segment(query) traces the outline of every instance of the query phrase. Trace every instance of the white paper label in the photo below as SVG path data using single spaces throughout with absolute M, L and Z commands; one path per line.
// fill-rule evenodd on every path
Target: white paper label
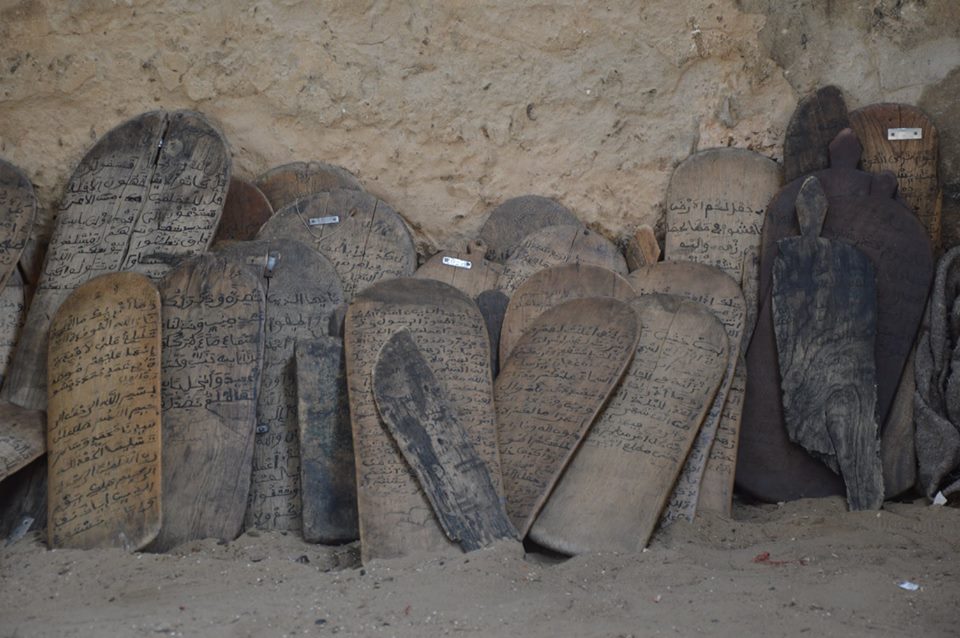
M 462 260 L 457 258 L 446 256 L 442 256 L 442 263 L 446 265 L 459 268 L 468 269 L 472 268 L 472 261 Z
M 309 218 L 308 223 L 311 226 L 332 224 L 336 224 L 340 222 L 340 216 L 327 216 L 325 217 L 321 217 Z
M 890 128 L 887 132 L 888 140 L 913 140 L 922 139 L 922 128 Z

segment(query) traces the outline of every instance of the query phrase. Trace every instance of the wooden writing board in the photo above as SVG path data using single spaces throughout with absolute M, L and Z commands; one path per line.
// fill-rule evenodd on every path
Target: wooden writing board
M 134 273 L 116 273 L 100 276 L 78 287 L 59 308 L 50 325 L 47 439 L 48 461 L 48 542 L 50 547 L 83 549 L 117 547 L 130 551 L 142 548 L 156 537 L 161 524 L 161 306 L 158 291 L 147 277 Z
M 377 283 L 357 295 L 348 310 L 345 323 L 345 343 L 351 419 L 357 470 L 357 495 L 362 559 L 386 558 L 424 551 L 433 551 L 451 546 L 435 518 L 428 500 L 377 413 L 372 389 L 372 376 L 381 348 L 394 333 L 402 329 L 408 330 L 433 373 L 443 386 L 473 445 L 488 467 L 497 490 L 501 490 L 500 467 L 489 357 L 489 342 L 483 319 L 473 300 L 445 283 L 427 279 L 402 278 Z
M 587 264 L 573 263 L 544 269 L 532 275 L 519 286 L 511 297 L 506 309 L 501 330 L 499 359 L 504 365 L 516 344 L 537 318 L 545 311 L 568 300 L 589 297 L 611 297 L 625 302 L 636 295 L 636 291 L 624 276 L 602 267 Z
M 42 411 L 30 410 L 5 402 L 0 402 L 0 482 L 41 456 L 45 451 L 45 416 Z
M 507 512 L 521 536 L 525 536 L 578 445 L 622 378 L 635 352 L 641 329 L 636 312 L 624 302 L 609 297 L 569 300 L 546 311 L 536 319 L 512 351 L 495 383 L 495 395 L 504 486 L 507 502 Z
M 311 340 L 328 335 L 331 315 L 344 300 L 341 283 L 331 262 L 307 245 L 293 240 L 256 241 L 230 244 L 221 248 L 224 255 L 247 265 L 259 278 L 266 297 L 266 310 L 263 367 L 257 407 L 257 422 L 253 456 L 252 479 L 244 526 L 261 529 L 300 531 L 302 523 L 300 478 L 301 474 L 297 411 L 295 347 L 298 340 Z
M 915 440 L 914 404 L 916 391 L 915 372 L 915 347 L 904 367 L 899 384 L 882 432 L 880 445 L 884 494 L 886 500 L 901 496 L 913 488 L 917 483 L 917 462 Z
M 873 356 L 876 331 L 876 285 L 873 267 L 867 255 L 848 244 L 818 237 L 827 211 L 827 199 L 815 176 L 807 178 L 800 191 L 796 206 L 803 235 L 779 240 L 779 254 L 774 263 L 772 306 L 779 364 L 785 427 L 790 437 L 844 478 L 849 506 L 852 510 L 879 509 L 883 501 L 883 481 L 881 471 L 879 429 L 875 420 L 876 378 Z
M 488 290 L 480 293 L 475 300 L 485 323 L 490 342 L 491 366 L 494 379 L 499 373 L 500 366 L 499 351 L 499 346 L 501 338 L 502 327 L 506 310 L 510 299 L 499 290 Z
M 648 293 L 630 301 L 643 327 L 633 360 L 622 382 L 570 462 L 530 531 L 530 537 L 540 544 L 568 555 L 593 551 L 638 551 L 645 547 L 669 499 L 672 488 L 725 373 L 729 356 L 726 334 L 718 319 L 703 305 L 678 296 Z
M 578 263 L 599 266 L 623 275 L 628 273 L 624 258 L 615 245 L 598 233 L 579 226 L 561 225 L 546 227 L 529 235 L 519 243 L 505 264 L 504 271 L 498 282 L 498 288 L 510 297 L 528 277 L 544 269 L 569 263 Z
M 502 203 L 491 211 L 480 230 L 479 238 L 487 247 L 486 259 L 503 264 L 510 256 L 515 248 L 526 236 L 543 228 L 556 225 L 582 225 L 574 213 L 554 200 L 539 195 L 527 195 L 509 199 Z
M 263 360 L 265 300 L 258 278 L 246 268 L 219 255 L 207 254 L 188 260 L 169 273 L 159 285 L 162 302 L 162 432 L 163 458 L 162 483 L 163 523 L 152 549 L 162 552 L 189 540 L 208 538 L 232 540 L 241 532 L 249 492 L 258 389 Z
M 230 181 L 221 218 L 214 237 L 214 243 L 225 241 L 249 241 L 254 239 L 262 226 L 273 214 L 273 209 L 266 197 L 253 183 L 233 176 Z
M 633 234 L 627 237 L 624 253 L 626 263 L 630 272 L 647 265 L 651 265 L 659 261 L 661 250 L 652 227 L 644 223 Z
M 412 275 L 416 269 L 417 258 L 413 240 L 402 218 L 387 204 L 364 191 L 337 189 L 307 196 L 277 210 L 273 217 L 264 225 L 258 235 L 258 239 L 295 239 L 312 246 L 332 262 L 343 283 L 345 296 L 348 302 L 357 293 L 377 281 Z
M 468 551 L 482 548 L 502 539 L 516 539 L 516 532 L 507 515 L 486 464 L 471 442 L 468 433 L 440 383 L 435 376 L 406 329 L 393 334 L 381 350 L 374 371 L 373 387 L 378 413 L 422 487 L 447 537 Z
M 693 262 L 665 261 L 636 270 L 627 278 L 638 294 L 662 293 L 676 295 L 702 304 L 718 318 L 726 331 L 728 359 L 725 363 L 722 381 L 716 390 L 712 404 L 704 419 L 675 486 L 664 515 L 665 522 L 680 519 L 692 520 L 697 510 L 729 513 L 731 507 L 737 444 L 743 393 L 730 395 L 735 382 L 743 380 L 735 374 L 739 364 L 746 312 L 743 295 L 737 282 L 717 268 Z M 706 476 L 707 466 L 713 467 L 713 474 Z
M 82 283 L 98 275 L 117 271 L 133 271 L 158 280 L 183 258 L 203 251 L 210 245 L 222 211 L 229 181 L 230 159 L 223 137 L 199 113 L 154 111 L 132 119 L 106 133 L 84 157 L 69 180 L 59 210 L 41 276 L 8 378 L 2 390 L 3 398 L 26 407 L 42 409 L 45 405 L 47 331 L 51 317 L 68 295 Z
M 342 167 L 317 161 L 294 162 L 275 167 L 260 175 L 254 182 L 256 187 L 266 196 L 275 212 L 303 197 L 317 193 L 339 189 L 362 190 L 362 186 L 355 176 Z
M 857 135 L 863 147 L 861 162 L 863 170 L 873 173 L 890 170 L 897 176 L 898 194 L 918 217 L 926 229 L 934 247 L 939 248 L 941 229 L 941 189 L 938 175 L 939 157 L 938 149 L 939 137 L 936 126 L 920 108 L 906 104 L 885 103 L 865 106 L 850 113 L 850 125 Z M 907 135 L 907 139 L 889 139 L 898 137 Z
M 309 341 L 298 341 L 296 348 L 296 369 L 302 494 L 302 534 L 305 541 L 333 544 L 353 541 L 359 538 L 356 499 L 356 474 L 347 392 L 343 339 L 338 337 L 322 336 Z
M 472 298 L 487 290 L 496 289 L 498 279 L 503 269 L 501 264 L 486 260 L 484 256 L 488 250 L 482 242 L 475 241 L 468 244 L 466 251 L 461 252 L 451 251 L 442 251 L 434 255 L 425 263 L 417 269 L 413 276 L 419 278 L 430 278 L 450 284 Z
M 0 289 L 3 289 L 16 268 L 18 262 L 31 233 L 38 208 L 38 202 L 31 182 L 17 167 L 0 158 Z
M 5 287 L 0 292 L 0 384 L 6 376 L 10 366 L 22 331 L 26 313 L 26 292 L 22 277 L 19 270 L 15 268 Z
M 788 182 L 818 170 L 827 169 L 830 165 L 828 147 L 837 135 L 850 125 L 847 109 L 841 90 L 835 86 L 830 85 L 820 88 L 803 98 L 798 104 L 787 126 L 783 150 L 784 180 Z

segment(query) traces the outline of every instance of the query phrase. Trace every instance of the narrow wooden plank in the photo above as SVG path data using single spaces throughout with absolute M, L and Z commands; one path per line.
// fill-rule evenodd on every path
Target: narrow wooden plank
M 609 297 L 570 300 L 548 310 L 535 320 L 513 350 L 495 383 L 495 395 L 507 512 L 521 536 L 526 535 L 578 445 L 622 378 L 635 352 L 641 328 L 635 311 L 625 303 Z
M 343 339 L 339 337 L 318 337 L 313 340 L 297 342 L 296 363 L 299 435 L 301 464 L 303 539 L 309 542 L 342 543 L 359 539 L 356 498 L 356 473 L 347 392 Z
M 484 321 L 475 303 L 463 293 L 444 283 L 427 279 L 404 278 L 380 282 L 358 294 L 348 309 L 345 325 L 345 343 L 351 419 L 357 470 L 357 491 L 362 559 L 385 558 L 454 547 L 442 531 L 422 490 L 376 411 L 372 385 L 372 373 L 382 345 L 398 330 L 407 328 L 460 418 L 472 443 L 489 468 L 495 487 L 501 491 L 500 465 L 489 357 L 489 343 Z
M 392 336 L 382 348 L 374 369 L 373 387 L 376 405 L 381 418 L 422 487 L 447 537 L 458 544 L 467 552 L 488 546 L 499 540 L 516 538 L 517 534 L 507 515 L 483 458 L 479 455 L 455 409 L 407 330 L 401 330 Z
M 835 137 L 844 129 L 851 126 L 845 102 L 841 90 L 835 86 L 829 85 L 820 88 L 804 97 L 798 104 L 787 126 L 783 150 L 784 180 L 788 182 L 818 170 L 830 167 L 828 147 Z
M 625 259 L 630 272 L 647 265 L 651 265 L 659 261 L 661 250 L 652 227 L 644 223 L 633 234 L 628 236 L 624 252 Z
M 569 555 L 593 551 L 637 551 L 646 546 L 669 499 L 674 484 L 722 380 L 729 356 L 726 334 L 718 319 L 703 305 L 678 296 L 647 293 L 630 301 L 643 327 L 634 356 L 623 381 L 573 457 L 531 529 L 530 537 L 540 544 Z
M 556 225 L 582 225 L 574 213 L 554 200 L 539 195 L 526 195 L 506 200 L 491 211 L 480 230 L 479 238 L 487 247 L 487 259 L 504 264 L 519 244 L 526 236 L 543 228 Z
M 155 538 L 161 525 L 161 306 L 158 290 L 147 277 L 134 273 L 113 273 L 96 278 L 78 287 L 59 308 L 50 325 L 47 446 L 48 452 L 48 542 L 51 548 L 89 548 L 116 547 L 130 551 L 142 548 Z
M 231 163 L 223 137 L 203 116 L 187 111 L 155 111 L 135 117 L 106 133 L 84 157 L 69 180 L 61 203 L 40 279 L 11 369 L 2 391 L 2 398 L 26 407 L 42 409 L 46 406 L 46 366 L 47 334 L 51 318 L 66 297 L 82 283 L 101 274 L 131 270 L 157 281 L 183 258 L 202 252 L 210 245 L 221 214 L 228 185 Z
M 38 207 L 38 202 L 30 180 L 14 165 L 0 158 L 0 289 L 3 289 L 14 272 L 32 230 Z
M 499 350 L 503 323 L 507 307 L 510 299 L 499 290 L 488 290 L 481 293 L 476 297 L 475 301 L 483 317 L 489 338 L 490 344 L 491 368 L 494 379 L 499 373 L 500 367 Z
M 46 429 L 45 415 L 42 411 L 30 410 L 5 402 L 0 402 L 0 481 L 10 476 L 44 454 L 46 447 L 45 437 Z
M 215 234 L 213 242 L 230 241 L 249 241 L 254 239 L 262 226 L 273 214 L 273 209 L 266 197 L 253 183 L 233 176 L 230 181 L 221 218 Z
M 337 189 L 306 196 L 278 210 L 261 229 L 257 239 L 294 239 L 312 246 L 332 262 L 343 283 L 346 300 L 351 300 L 355 294 L 378 281 L 412 275 L 416 269 L 417 257 L 412 237 L 404 221 L 389 205 L 364 191 Z
M 263 362 L 265 299 L 258 278 L 244 267 L 218 255 L 206 254 L 187 261 L 169 273 L 160 284 L 162 304 L 162 434 L 163 456 L 162 485 L 163 525 L 151 548 L 162 552 L 189 540 L 208 538 L 232 540 L 241 532 L 249 492 L 258 390 Z
M 275 212 L 301 198 L 315 193 L 330 191 L 337 189 L 364 190 L 356 177 L 343 167 L 318 161 L 298 161 L 274 167 L 256 178 L 254 184 L 266 197 Z
M 887 500 L 907 494 L 917 483 L 917 462 L 915 440 L 914 400 L 917 389 L 915 379 L 915 348 L 905 364 L 899 385 L 883 428 L 880 444 L 883 482 L 884 482 L 884 498 Z
M 501 264 L 487 260 L 484 256 L 487 252 L 486 246 L 480 241 L 473 241 L 468 244 L 465 251 L 441 251 L 434 255 L 425 263 L 417 269 L 413 276 L 419 278 L 428 278 L 438 280 L 453 286 L 472 298 L 487 290 L 495 289 L 503 268 Z

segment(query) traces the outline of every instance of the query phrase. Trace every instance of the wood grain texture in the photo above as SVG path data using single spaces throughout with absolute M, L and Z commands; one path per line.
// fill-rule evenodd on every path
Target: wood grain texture
M 162 483 L 163 525 L 151 549 L 164 552 L 186 541 L 207 538 L 234 540 L 241 532 L 248 498 L 256 422 L 257 397 L 263 363 L 265 297 L 258 278 L 246 268 L 219 255 L 206 254 L 187 261 L 169 273 L 159 285 L 162 302 L 162 432 L 163 458 Z
M 413 240 L 403 220 L 389 205 L 364 191 L 337 189 L 306 196 L 278 210 L 262 228 L 257 239 L 295 239 L 312 246 L 332 262 L 343 283 L 346 300 L 378 281 L 412 275 L 416 269 L 417 259 Z
M 230 181 L 221 218 L 214 237 L 214 243 L 225 241 L 249 241 L 254 239 L 262 226 L 273 214 L 273 209 L 268 199 L 253 183 L 233 176 Z
M 413 276 L 419 278 L 429 278 L 444 282 L 460 290 L 473 299 L 486 290 L 496 289 L 499 277 L 503 270 L 502 264 L 486 260 L 484 256 L 487 252 L 486 246 L 480 241 L 469 242 L 465 251 L 441 251 L 434 255 L 425 263 L 417 269 Z
M 11 369 L 2 391 L 3 398 L 26 407 L 41 409 L 45 406 L 47 333 L 52 315 L 71 292 L 88 279 L 107 273 L 132 270 L 157 281 L 184 257 L 202 252 L 210 245 L 222 211 L 229 181 L 231 163 L 223 137 L 199 114 L 187 111 L 154 111 L 136 117 L 107 132 L 85 156 L 69 180 L 59 210 L 41 276 Z
M 5 402 L 0 402 L 0 481 L 5 479 L 44 454 L 46 447 L 45 435 L 46 429 L 45 415 L 42 411 L 30 410 Z
M 414 473 L 447 537 L 467 552 L 482 548 L 504 539 L 516 539 L 517 534 L 507 515 L 483 458 L 479 455 L 455 409 L 407 330 L 400 330 L 390 338 L 381 350 L 374 371 L 373 388 L 378 413 Z
M 628 304 L 608 297 L 568 300 L 546 311 L 536 319 L 512 351 L 495 383 L 495 395 L 504 486 L 509 517 L 522 536 L 526 535 L 555 484 L 583 438 L 622 378 L 635 352 L 641 329 L 636 313 Z
M 906 363 L 882 433 L 880 442 L 882 471 L 884 486 L 884 498 L 888 500 L 907 494 L 917 483 L 917 461 L 915 441 L 914 398 L 916 392 L 915 371 L 915 348 Z
M 38 202 L 30 180 L 15 166 L 0 158 L 0 289 L 3 289 L 16 268 L 32 230 L 38 207 Z
M 490 343 L 491 366 L 493 378 L 498 376 L 500 368 L 499 350 L 504 318 L 509 301 L 508 297 L 499 290 L 488 290 L 480 293 L 475 300 L 485 323 Z
M 702 304 L 719 319 L 726 332 L 728 359 L 724 363 L 723 377 L 674 487 L 663 519 L 665 523 L 680 519 L 692 520 L 697 511 L 711 511 L 729 515 L 732 502 L 737 445 L 742 404 L 744 376 L 735 374 L 739 364 L 746 312 L 744 298 L 737 281 L 716 268 L 693 262 L 666 261 L 634 271 L 627 278 L 638 294 L 662 293 L 676 295 Z
M 303 537 L 307 542 L 342 543 L 359 539 L 356 498 L 356 473 L 347 392 L 343 339 L 339 337 L 319 337 L 313 340 L 297 342 L 296 363 L 299 434 L 301 465 Z
M 294 162 L 274 167 L 256 178 L 254 184 L 266 197 L 275 212 L 301 198 L 315 193 L 330 191 L 337 189 L 364 190 L 355 176 L 343 167 L 322 162 L 310 161 L 308 162 Z
M 487 246 L 487 259 L 503 264 L 511 255 L 516 247 L 526 236 L 543 228 L 556 225 L 581 225 L 575 214 L 554 200 L 536 195 L 526 195 L 506 200 L 491 211 L 480 230 L 478 238 Z
M 644 223 L 635 232 L 627 237 L 624 254 L 627 265 L 630 272 L 647 265 L 651 265 L 659 261 L 661 250 L 652 227 Z
M 50 324 L 47 440 L 48 460 L 48 541 L 50 547 L 82 549 L 116 547 L 132 551 L 144 547 L 155 538 L 161 526 L 161 303 L 157 289 L 147 277 L 134 273 L 113 273 L 98 277 L 82 285 L 62 304 Z
M 703 305 L 674 295 L 645 294 L 630 301 L 643 327 L 634 356 L 622 382 L 576 452 L 531 529 L 530 537 L 540 544 L 568 555 L 593 551 L 638 551 L 646 546 L 669 499 L 676 480 L 724 376 L 729 356 L 726 332 L 717 318 Z
M 221 249 L 224 256 L 245 264 L 259 279 L 266 296 L 266 312 L 263 368 L 257 406 L 257 423 L 253 457 L 252 481 L 244 526 L 261 529 L 300 531 L 302 524 L 301 475 L 297 412 L 295 345 L 299 340 L 311 340 L 328 335 L 331 316 L 344 301 L 342 286 L 332 263 L 308 245 L 292 240 L 258 240 L 227 245 Z M 274 264 L 272 269 L 266 267 L 271 260 Z
M 541 270 L 524 281 L 511 297 L 504 316 L 500 340 L 499 360 L 505 364 L 516 344 L 537 318 L 545 311 L 568 300 L 590 297 L 611 297 L 625 302 L 636 295 L 636 291 L 624 276 L 602 267 L 586 264 L 572 263 Z
M 784 180 L 788 182 L 818 170 L 827 169 L 830 165 L 828 147 L 840 131 L 851 126 L 845 102 L 841 91 L 838 87 L 830 85 L 818 89 L 800 100 L 787 126 L 783 149 Z
M 372 373 L 381 348 L 394 333 L 401 329 L 408 330 L 459 416 L 473 445 L 489 468 L 496 488 L 501 491 L 500 468 L 487 331 L 477 306 L 470 298 L 449 285 L 429 279 L 403 278 L 380 282 L 358 294 L 348 309 L 345 325 L 345 343 L 351 419 L 357 471 L 357 491 L 362 559 L 384 558 L 454 547 L 442 531 L 419 484 L 376 411 L 372 385 Z

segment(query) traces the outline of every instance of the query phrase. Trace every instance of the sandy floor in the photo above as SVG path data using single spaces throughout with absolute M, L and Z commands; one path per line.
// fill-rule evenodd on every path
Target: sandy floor
M 761 507 L 738 505 L 734 520 L 710 518 L 676 526 L 656 536 L 648 551 L 632 554 L 592 554 L 561 561 L 508 544 L 467 555 L 408 558 L 359 566 L 356 546 L 329 548 L 304 544 L 290 535 L 249 533 L 228 544 L 206 541 L 185 544 L 169 555 L 127 554 L 120 551 L 47 551 L 34 534 L 0 551 L 0 636 L 278 636 L 338 634 L 344 636 L 643 636 L 664 635 L 957 636 L 960 632 L 960 509 L 891 503 L 880 513 L 847 513 L 841 498 Z M 912 593 L 897 585 L 910 580 L 921 587 Z

